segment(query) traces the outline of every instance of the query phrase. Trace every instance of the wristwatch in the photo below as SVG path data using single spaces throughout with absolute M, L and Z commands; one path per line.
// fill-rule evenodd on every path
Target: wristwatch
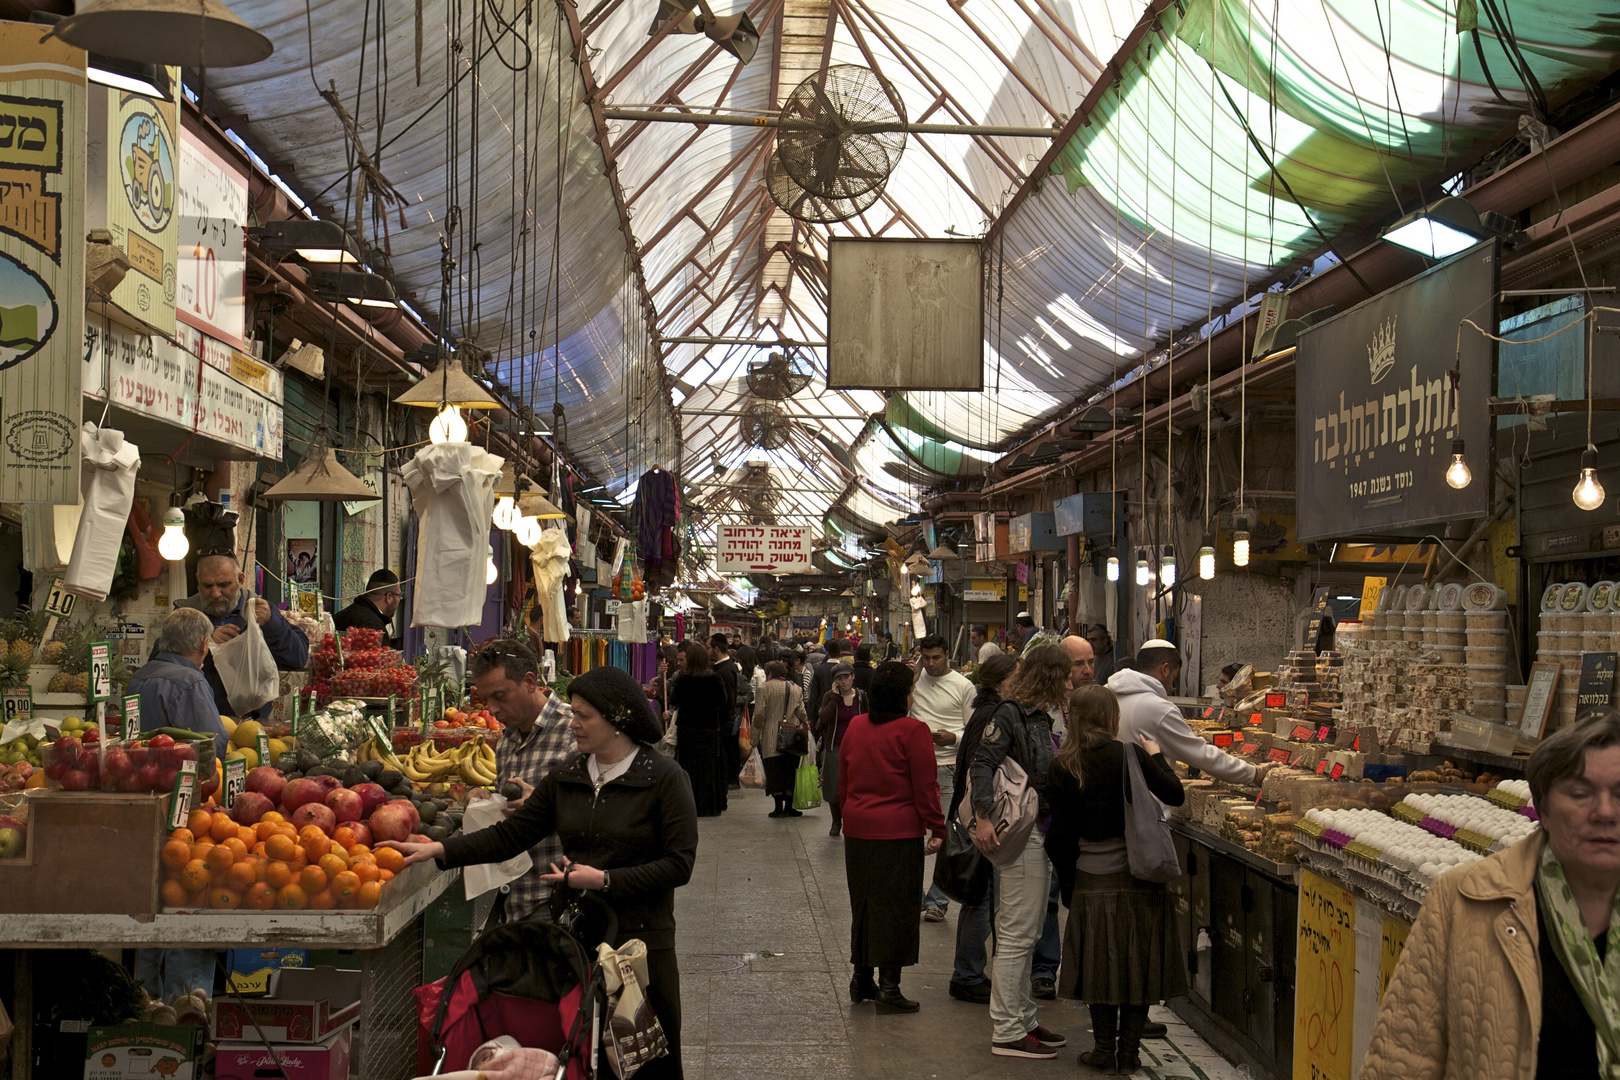
M 611 888 L 611 879 L 609 873 L 604 870 L 603 873 L 603 880 L 600 892 L 606 893 Z

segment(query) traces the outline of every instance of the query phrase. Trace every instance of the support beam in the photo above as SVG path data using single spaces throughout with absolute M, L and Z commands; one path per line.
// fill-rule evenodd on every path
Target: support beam
M 787 130 L 817 130 L 821 126 L 811 121 L 782 119 L 777 117 L 715 112 L 691 112 L 618 108 L 606 108 L 603 115 L 610 120 L 776 128 Z M 1027 127 L 1004 125 L 937 124 L 900 124 L 877 122 L 859 122 L 850 126 L 857 132 L 886 132 L 903 131 L 909 134 L 933 134 L 1031 138 L 1054 138 L 1062 130 L 1057 127 Z

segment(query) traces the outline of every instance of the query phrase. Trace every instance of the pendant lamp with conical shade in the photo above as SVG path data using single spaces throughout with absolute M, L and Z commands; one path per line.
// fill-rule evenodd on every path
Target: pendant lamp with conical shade
M 316 444 L 294 471 L 265 492 L 263 498 L 270 500 L 335 502 L 342 501 L 375 500 L 379 496 L 340 464 L 335 449 Z
M 521 515 L 532 516 L 540 520 L 558 520 L 565 519 L 569 516 L 553 503 L 542 490 L 533 493 L 522 495 L 517 502 Z
M 274 46 L 268 37 L 245 24 L 220 0 L 80 0 L 77 12 L 58 21 L 48 34 L 89 52 L 145 63 L 202 68 L 220 68 L 254 64 L 271 56 Z
M 479 409 L 497 409 L 503 406 L 492 393 L 466 374 L 459 357 L 447 356 L 441 360 L 438 368 L 426 374 L 421 380 L 394 399 L 396 404 L 438 409 L 444 406 Z
M 937 561 L 950 561 L 957 560 L 961 557 L 954 550 L 940 543 L 929 553 L 928 558 Z

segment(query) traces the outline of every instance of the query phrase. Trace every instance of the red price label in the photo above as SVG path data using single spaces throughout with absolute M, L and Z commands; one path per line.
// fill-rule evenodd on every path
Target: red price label
M 1214 745 L 1219 748 L 1228 748 L 1234 743 L 1234 737 L 1232 733 L 1227 732 L 1214 734 L 1213 741 Z
M 1270 750 L 1267 756 L 1269 760 L 1280 763 L 1285 764 L 1289 763 L 1290 759 L 1289 751 L 1285 748 L 1281 747 L 1277 747 Z
M 1286 694 L 1281 692 L 1268 692 L 1265 697 L 1265 707 L 1276 709 L 1284 708 L 1286 705 Z
M 1356 735 L 1353 741 L 1352 749 L 1359 752 L 1361 749 L 1361 739 L 1359 735 Z
M 1294 740 L 1307 742 L 1312 740 L 1313 736 L 1312 729 L 1305 725 L 1296 725 L 1292 731 L 1291 736 Z
M 1252 713 L 1248 720 L 1248 726 L 1260 726 L 1263 722 L 1263 716 L 1261 712 L 1257 711 Z
M 1318 741 L 1326 742 L 1329 737 L 1330 729 L 1329 725 L 1324 724 L 1319 727 L 1317 733 L 1317 737 Z
M 1344 765 L 1341 763 L 1333 766 L 1330 775 L 1331 779 L 1338 780 L 1342 777 L 1344 770 Z
M 1244 755 L 1251 755 L 1257 751 L 1258 745 L 1254 743 L 1246 742 L 1240 745 L 1240 753 Z
M 1204 709 L 1203 714 L 1203 718 L 1208 719 L 1214 715 L 1215 709 L 1212 705 Z
M 1319 762 L 1316 771 L 1317 776 L 1323 774 L 1327 767 L 1328 763 L 1325 758 Z

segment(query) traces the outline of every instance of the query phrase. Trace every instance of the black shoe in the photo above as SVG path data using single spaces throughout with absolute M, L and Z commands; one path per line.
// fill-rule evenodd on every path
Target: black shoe
M 1115 1051 L 1098 1048 L 1078 1054 L 1078 1062 L 1082 1065 L 1103 1073 L 1114 1073 L 1117 1068 L 1117 1057 Z
M 1032 979 L 1031 988 L 1032 997 L 1041 1000 L 1056 1000 L 1055 980 L 1048 977 L 1037 977 Z
M 878 992 L 878 986 L 870 973 L 864 975 L 858 974 L 852 977 L 849 987 L 850 1000 L 854 1004 L 859 1004 L 865 1001 L 876 999 Z
M 975 1004 L 985 1005 L 989 1003 L 991 995 L 991 989 L 989 983 L 979 983 L 969 984 L 952 981 L 949 985 L 948 993 L 951 998 Z
M 907 998 L 903 996 L 897 984 L 884 984 L 878 988 L 875 999 L 879 1012 L 917 1013 L 920 1007 L 918 1002 Z
M 1139 1052 L 1120 1050 L 1117 1054 L 1116 1069 L 1119 1074 L 1128 1075 L 1142 1068 L 1142 1064 Z
M 1142 1032 L 1142 1037 L 1147 1038 L 1162 1038 L 1166 1036 L 1168 1031 L 1167 1026 L 1162 1023 L 1152 1021 L 1148 1021 L 1143 1025 Z
M 780 818 L 786 815 L 784 810 L 779 808 L 768 813 L 768 818 Z
M 783 816 L 790 817 L 795 817 L 795 818 L 804 816 L 802 811 L 791 808 L 785 811 Z
M 835 820 L 830 827 L 828 836 L 837 837 L 841 835 L 841 822 Z

